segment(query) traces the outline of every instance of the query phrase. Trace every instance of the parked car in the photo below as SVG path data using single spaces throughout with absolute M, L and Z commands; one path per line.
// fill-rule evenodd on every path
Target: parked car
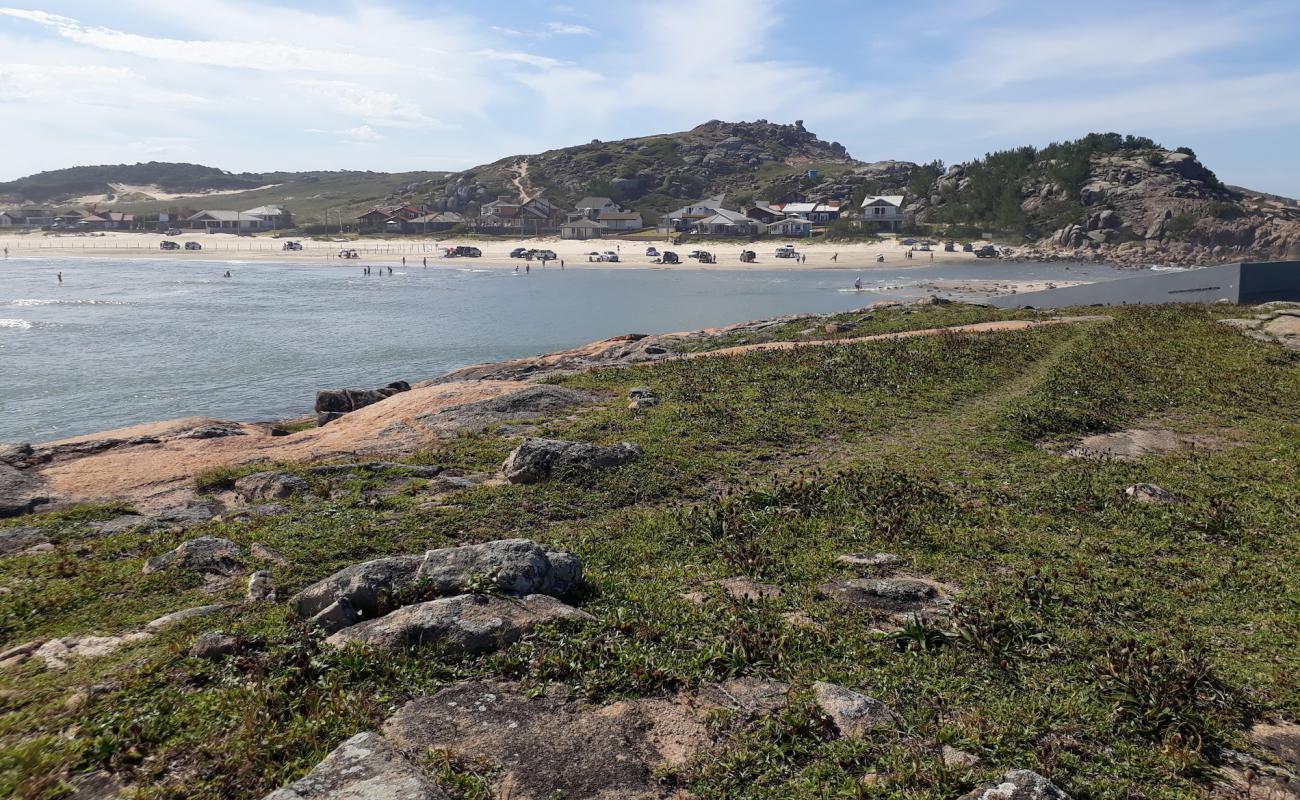
M 182 233 L 181 229 L 175 228 L 168 228 L 164 233 L 164 235 L 169 236 L 177 236 Z
M 929 244 L 923 243 L 919 243 L 921 244 L 913 245 L 911 249 L 914 251 L 923 252 L 930 252 L 931 248 Z
M 743 250 L 740 257 L 741 263 L 752 263 L 756 262 L 756 253 L 752 250 Z
M 479 248 L 471 246 L 457 246 L 455 249 L 455 256 L 476 258 L 481 256 L 481 251 Z
M 776 258 L 793 258 L 797 257 L 797 253 L 795 247 L 792 245 L 784 245 L 777 248 L 775 254 Z
M 528 250 L 522 247 L 518 247 L 510 251 L 509 256 L 511 258 L 519 258 L 524 257 Z
M 992 245 L 983 245 L 974 251 L 976 258 L 995 258 L 999 257 L 999 253 L 996 247 Z
M 973 252 L 974 247 L 972 243 L 968 242 L 964 242 L 961 247 L 963 252 Z
M 197 251 L 202 250 L 202 246 L 199 242 L 191 241 L 187 241 L 184 245 L 184 249 L 190 251 Z
M 919 241 L 914 238 L 904 238 L 899 243 L 905 246 L 910 246 L 915 244 Z
M 547 249 L 542 249 L 534 251 L 534 257 L 541 260 L 557 260 L 557 255 L 554 251 Z
M 354 249 L 341 249 L 338 254 L 338 258 L 349 259 L 358 259 L 360 254 Z
M 694 259 L 698 259 L 704 251 L 700 250 L 694 250 L 688 253 L 688 258 Z
M 656 247 L 651 246 L 646 249 L 645 254 L 648 257 L 656 257 L 660 256 L 660 254 Z
M 282 245 L 282 250 L 287 251 L 299 251 L 303 250 L 303 246 L 300 242 L 294 241 L 287 241 Z
M 702 251 L 698 259 L 699 263 L 704 264 L 709 264 L 716 263 L 717 259 L 716 256 L 706 251 Z
M 620 261 L 619 255 L 614 251 L 605 251 L 601 254 L 604 261 L 613 263 Z
M 181 250 L 181 245 L 175 241 L 165 240 L 160 243 L 160 250 Z
M 944 247 L 944 252 L 955 252 L 955 243 L 951 240 L 945 242 Z
M 666 264 L 680 264 L 680 258 L 674 251 L 664 251 L 659 259 L 659 263 Z

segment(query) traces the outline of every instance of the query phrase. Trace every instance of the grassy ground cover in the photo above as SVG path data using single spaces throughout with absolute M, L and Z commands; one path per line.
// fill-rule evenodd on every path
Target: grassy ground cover
M 392 475 L 313 476 L 317 495 L 272 518 L 205 525 L 182 534 L 145 531 L 93 538 L 85 524 L 119 509 L 86 509 L 40 519 L 58 549 L 0 560 L 0 635 L 8 645 L 40 636 L 126 632 L 167 611 L 214 601 L 197 579 L 139 572 L 145 559 L 200 534 L 278 549 L 291 564 L 256 563 L 274 572 L 283 596 L 341 567 L 369 557 L 518 535 L 571 548 L 585 560 L 590 586 L 578 601 L 598 622 L 548 630 L 494 656 L 458 660 L 431 650 L 392 655 L 327 649 L 280 604 L 241 608 L 176 627 L 146 642 L 56 673 L 28 664 L 0 678 L 0 795 L 60 798 L 70 772 L 104 767 L 127 772 L 150 798 L 255 798 L 299 776 L 348 735 L 375 726 L 403 700 L 475 675 L 568 684 L 595 701 L 655 694 L 736 675 L 771 676 L 796 686 L 796 701 L 784 715 L 726 729 L 725 747 L 664 778 L 705 798 L 953 797 L 991 775 L 1018 766 L 1046 773 L 1076 798 L 1203 796 L 1222 747 L 1243 747 L 1242 727 L 1260 714 L 1299 714 L 1299 548 L 1300 365 L 1294 355 L 1246 339 L 1213 321 L 1233 309 L 1117 309 L 1115 321 L 981 336 L 944 336 L 672 362 L 565 378 L 565 384 L 622 398 L 629 386 L 650 385 L 664 402 L 634 415 L 616 398 L 573 419 L 544 424 L 545 435 L 603 442 L 638 441 L 647 455 L 627 467 L 571 481 L 482 488 L 432 504 L 418 480 L 389 495 Z M 854 574 L 834 561 L 844 551 L 879 551 L 901 555 L 908 570 L 956 587 L 953 620 L 880 634 L 871 616 L 839 607 L 816 590 L 823 581 Z M 1131 461 L 1066 459 L 1036 444 L 1155 420 L 1174 429 L 1213 435 L 1220 445 Z M 854 743 L 831 736 L 799 692 L 821 678 L 860 689 L 890 704 L 905 719 L 903 732 Z M 849 335 L 980 321 L 1004 312 L 957 306 L 877 313 Z M 514 444 L 489 432 L 451 441 L 418 460 L 472 470 L 493 469 Z M 195 634 L 220 627 L 254 643 L 245 655 L 214 663 L 187 656 Z M 737 575 L 779 585 L 780 598 L 736 601 L 711 582 Z M 1179 506 L 1142 505 L 1124 499 L 1125 485 L 1154 482 L 1186 498 Z M 930 745 L 945 742 L 981 757 L 974 769 L 944 765 Z M 461 797 L 481 796 L 482 782 L 448 768 L 445 778 Z M 794 339 L 806 327 L 795 323 L 763 334 Z M 814 623 L 792 626 L 791 611 Z

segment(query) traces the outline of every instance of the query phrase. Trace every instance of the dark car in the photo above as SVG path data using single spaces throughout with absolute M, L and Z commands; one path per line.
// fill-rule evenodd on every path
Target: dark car
M 461 257 L 481 257 L 481 251 L 479 248 L 470 246 L 459 246 L 455 248 L 455 255 Z
M 202 246 L 200 243 L 193 241 L 189 241 L 184 244 L 184 250 L 195 251 L 202 250 Z
M 975 249 L 974 253 L 977 258 L 995 258 L 999 257 L 999 253 L 996 247 L 992 245 L 985 245 Z
M 519 247 L 512 250 L 509 255 L 510 258 L 525 258 L 530 251 L 527 248 Z
M 170 236 L 176 236 L 181 234 L 183 230 L 176 228 L 169 228 L 165 231 L 165 235 Z
M 294 241 L 288 241 L 283 244 L 282 249 L 286 251 L 299 251 L 303 250 L 303 246 L 300 242 Z
M 162 241 L 160 244 L 160 250 L 181 250 L 181 245 L 174 241 Z
M 679 264 L 680 262 L 679 256 L 674 251 L 663 251 L 661 258 L 661 264 Z

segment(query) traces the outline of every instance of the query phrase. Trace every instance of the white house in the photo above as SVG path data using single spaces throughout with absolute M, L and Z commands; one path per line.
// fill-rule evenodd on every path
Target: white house
M 765 233 L 769 236 L 794 237 L 807 237 L 811 235 L 813 222 L 796 217 L 790 217 L 775 221 L 764 226 Z
M 688 231 L 693 224 L 716 214 L 723 209 L 724 194 L 719 194 L 667 213 L 661 217 L 659 228 L 661 232 Z
M 606 228 L 604 224 L 590 220 L 584 217 L 568 221 L 560 225 L 560 238 L 568 240 L 578 240 L 597 239 L 601 238 Z
M 601 223 L 608 229 L 614 231 L 623 231 L 638 230 L 643 227 L 641 213 L 633 211 L 616 211 L 602 210 L 597 213 L 594 221 Z
M 804 203 L 788 203 L 781 207 L 782 212 L 788 216 L 798 217 L 816 223 L 825 223 L 838 219 L 840 214 L 840 205 L 821 202 Z
M 869 196 L 863 199 L 862 206 L 863 220 L 864 224 L 875 224 L 880 230 L 898 231 L 906 221 L 903 212 L 904 196 Z
M 693 233 L 705 235 L 750 236 L 757 235 L 761 228 L 761 224 L 742 213 L 718 208 L 715 213 L 692 224 L 689 230 Z

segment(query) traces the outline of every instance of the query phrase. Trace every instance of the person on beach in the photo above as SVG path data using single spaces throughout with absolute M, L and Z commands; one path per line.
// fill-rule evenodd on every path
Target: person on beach
M 831 260 L 833 262 L 837 262 L 838 254 L 837 252 L 832 255 Z
M 9 257 L 9 248 L 6 246 L 3 251 L 5 260 Z
M 934 253 L 932 250 L 930 253 L 930 260 L 933 261 L 934 259 Z
M 401 263 L 404 267 L 406 264 L 406 257 L 403 256 L 401 260 Z
M 565 265 L 565 263 L 563 259 L 560 260 L 561 269 L 563 270 Z
M 525 264 L 525 270 L 526 274 L 530 273 L 530 269 L 531 265 L 529 264 Z
M 855 290 L 862 290 L 862 285 L 861 278 L 859 277 L 854 281 L 854 286 Z
M 426 270 L 428 266 L 427 260 L 427 257 L 423 257 L 423 266 Z

